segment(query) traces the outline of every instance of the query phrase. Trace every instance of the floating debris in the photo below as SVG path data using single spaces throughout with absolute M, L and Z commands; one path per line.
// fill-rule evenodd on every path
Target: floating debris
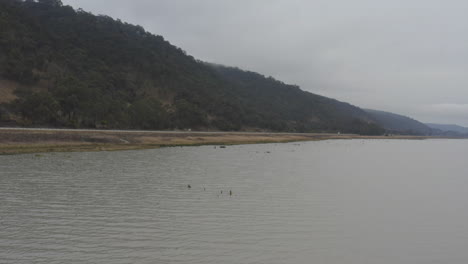
M 231 189 L 230 192 L 230 196 L 234 195 L 233 194 Z
M 191 189 L 192 188 L 190 184 L 186 186 L 188 187 L 186 188 Z
M 220 146 L 220 148 L 225 149 L 227 147 L 225 146 Z

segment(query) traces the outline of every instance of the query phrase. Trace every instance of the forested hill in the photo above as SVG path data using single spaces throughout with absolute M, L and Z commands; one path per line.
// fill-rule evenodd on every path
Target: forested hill
M 366 111 L 371 115 L 373 120 L 386 129 L 388 133 L 402 134 L 417 135 L 432 135 L 433 131 L 430 127 L 420 122 L 409 117 L 388 112 L 380 111 L 376 110 L 366 109 Z
M 454 137 L 459 137 L 468 138 L 468 128 L 457 125 L 451 124 L 453 125 L 447 124 L 439 124 L 429 123 L 425 125 L 429 126 L 432 129 L 433 135 L 441 136 Z
M 351 105 L 303 91 L 298 88 L 258 74 L 237 69 L 204 63 L 193 58 L 161 37 L 149 33 L 141 27 L 128 24 L 102 15 L 98 16 L 64 5 L 58 0 L 0 0 L 0 119 L 3 124 L 16 124 L 26 126 L 41 126 L 94 128 L 153 129 L 246 130 L 290 131 L 305 132 L 345 132 L 365 134 L 379 134 L 384 131 L 362 110 Z
M 468 128 L 457 125 L 451 124 L 452 125 L 446 124 L 441 124 L 427 123 L 426 125 L 435 130 L 438 130 L 442 132 L 454 132 L 467 135 L 468 133 Z

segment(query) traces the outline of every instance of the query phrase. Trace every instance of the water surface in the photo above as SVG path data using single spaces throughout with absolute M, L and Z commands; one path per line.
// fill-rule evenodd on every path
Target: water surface
M 62 153 L 35 155 L 0 156 L 0 263 L 225 263 L 346 263 L 351 264 L 374 263 L 390 264 L 443 263 L 468 263 L 468 168 L 466 164 L 468 153 L 468 141 L 458 140 L 335 140 L 318 142 L 235 146 L 222 149 L 211 146 L 116 152 L 82 153 Z

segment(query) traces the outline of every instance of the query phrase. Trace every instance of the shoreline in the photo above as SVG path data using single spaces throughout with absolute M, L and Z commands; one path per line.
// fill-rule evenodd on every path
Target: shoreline
M 142 131 L 110 130 L 36 129 L 8 128 L 0 128 L 0 155 L 6 155 L 56 152 L 81 152 L 112 151 L 152 149 L 164 147 L 218 145 L 262 144 L 267 143 L 280 143 L 337 139 L 410 139 L 414 140 L 428 139 L 437 137 L 421 136 L 365 136 L 349 134 L 303 133 L 282 133 L 260 132 L 193 132 L 171 131 Z

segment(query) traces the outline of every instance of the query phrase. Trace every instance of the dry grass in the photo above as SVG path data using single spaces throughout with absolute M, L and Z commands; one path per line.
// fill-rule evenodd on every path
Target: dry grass
M 215 133 L 211 132 L 197 133 L 157 132 L 134 132 L 130 131 L 122 132 L 103 131 L 43 130 L 0 130 L 0 154 L 38 153 L 43 152 L 66 152 L 89 151 L 108 151 L 155 148 L 171 146 L 225 145 L 267 143 L 275 143 L 301 141 L 308 141 L 332 139 L 354 139 L 358 138 L 367 139 L 424 139 L 428 137 L 397 136 L 393 137 L 372 137 L 353 135 L 321 134 L 268 133 Z

